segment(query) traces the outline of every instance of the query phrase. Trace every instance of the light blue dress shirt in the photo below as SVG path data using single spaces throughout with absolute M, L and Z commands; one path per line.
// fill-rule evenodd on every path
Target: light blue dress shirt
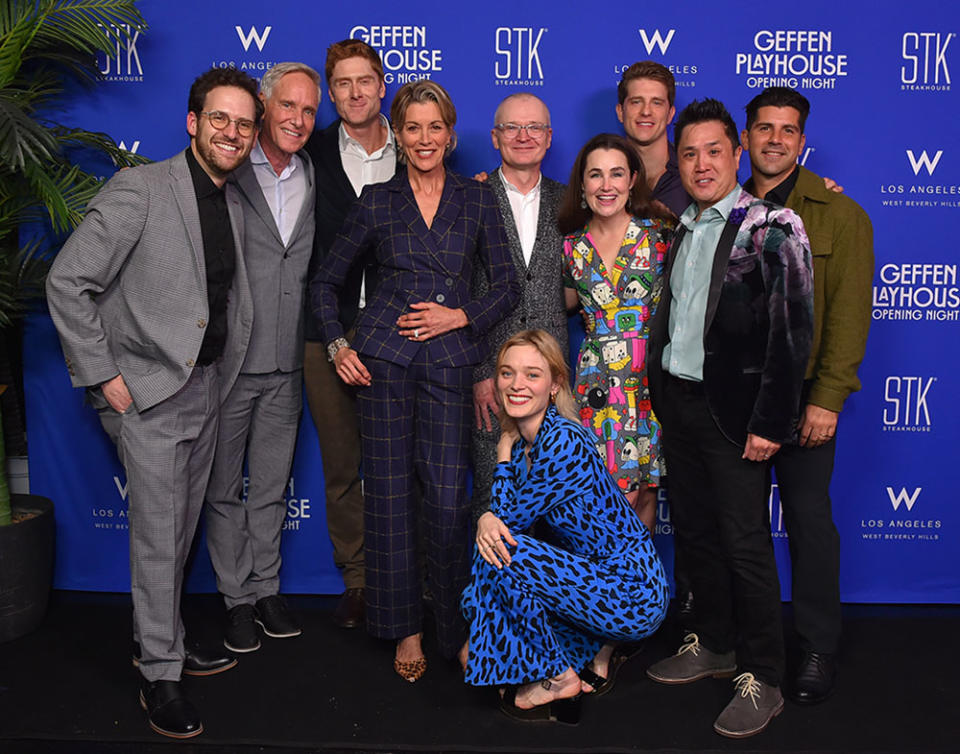
M 258 138 L 251 151 L 250 160 L 256 177 L 277 227 L 284 245 L 288 244 L 294 229 L 307 193 L 306 176 L 305 170 L 301 164 L 299 155 L 294 154 L 282 172 L 278 176 L 263 151 Z
M 669 341 L 663 351 L 661 366 L 673 376 L 688 380 L 703 381 L 705 316 L 715 252 L 722 232 L 732 210 L 740 196 L 741 188 L 739 183 L 723 199 L 701 212 L 697 203 L 692 203 L 678 219 L 687 229 L 674 262 L 669 283 L 672 298 L 668 324 Z

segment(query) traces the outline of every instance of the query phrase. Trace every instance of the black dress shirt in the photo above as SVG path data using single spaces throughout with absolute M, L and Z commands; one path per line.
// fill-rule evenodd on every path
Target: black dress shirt
M 235 270 L 235 248 L 232 228 L 223 189 L 217 187 L 199 164 L 189 146 L 185 152 L 197 199 L 204 254 L 209 314 L 205 334 L 197 360 L 199 366 L 209 365 L 222 355 L 227 337 L 227 301 Z
M 800 173 L 799 169 L 795 168 L 786 179 L 769 191 L 762 198 L 780 206 L 786 206 L 788 199 L 796 184 Z M 744 189 L 749 193 L 754 194 L 754 182 L 752 176 L 744 185 Z
M 658 200 L 669 208 L 678 218 L 693 200 L 687 193 L 683 187 L 679 174 L 676 150 L 672 144 L 668 144 L 668 161 L 665 172 L 661 176 L 653 190 L 652 195 L 653 199 Z

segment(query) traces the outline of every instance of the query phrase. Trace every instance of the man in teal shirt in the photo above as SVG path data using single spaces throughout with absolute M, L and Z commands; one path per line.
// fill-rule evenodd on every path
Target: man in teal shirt
M 710 676 L 726 677 L 738 672 L 734 697 L 713 723 L 716 732 L 735 739 L 759 733 L 784 708 L 780 686 L 784 665 L 780 593 L 767 508 L 769 460 L 793 435 L 812 335 L 813 286 L 809 243 L 798 215 L 752 196 L 738 186 L 737 171 L 741 149 L 734 121 L 721 103 L 710 99 L 687 105 L 675 128 L 681 181 L 695 202 L 683 212 L 668 255 L 662 298 L 651 328 L 649 377 L 654 410 L 662 423 L 665 454 L 670 474 L 668 492 L 677 534 L 698 604 L 685 643 L 676 654 L 649 667 L 648 676 L 664 684 L 684 684 Z

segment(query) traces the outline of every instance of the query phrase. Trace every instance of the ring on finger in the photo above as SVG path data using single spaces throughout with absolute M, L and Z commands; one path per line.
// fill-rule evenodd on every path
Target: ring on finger
M 414 338 L 417 339 L 419 338 L 419 329 L 414 329 Z

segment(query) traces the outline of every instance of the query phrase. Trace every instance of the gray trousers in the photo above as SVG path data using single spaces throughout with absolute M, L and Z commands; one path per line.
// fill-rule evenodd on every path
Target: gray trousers
M 140 671 L 148 681 L 180 679 L 184 655 L 184 631 L 180 606 L 184 569 L 202 507 L 214 451 L 218 420 L 219 386 L 217 366 L 195 367 L 188 381 L 176 394 L 140 414 L 132 404 L 122 415 L 111 408 L 99 389 L 89 391 L 91 402 L 98 411 L 102 425 L 115 444 L 127 476 L 129 503 L 130 560 L 134 639 L 140 646 Z
M 207 494 L 206 520 L 208 548 L 216 574 L 218 587 L 228 609 L 240 604 L 250 604 L 279 592 L 280 548 L 281 532 L 286 512 L 286 492 L 295 448 L 301 406 L 301 375 L 299 371 L 262 374 L 240 374 L 222 406 L 215 458 Z M 242 494 L 244 456 L 247 460 L 249 482 L 245 503 Z
M 304 353 L 304 379 L 307 398 L 319 440 L 325 484 L 327 526 L 333 549 L 333 555 L 336 566 L 341 569 L 346 588 L 362 588 L 364 584 L 364 498 L 360 473 L 361 459 L 360 421 L 354 390 L 344 384 L 329 361 L 324 344 L 307 340 Z
M 492 431 L 488 432 L 485 427 L 477 430 L 475 417 L 471 416 L 471 451 L 473 471 L 472 514 L 474 522 L 490 508 L 490 496 L 494 471 L 497 465 L 497 447 L 500 436 L 500 427 L 496 416 L 490 415 Z

